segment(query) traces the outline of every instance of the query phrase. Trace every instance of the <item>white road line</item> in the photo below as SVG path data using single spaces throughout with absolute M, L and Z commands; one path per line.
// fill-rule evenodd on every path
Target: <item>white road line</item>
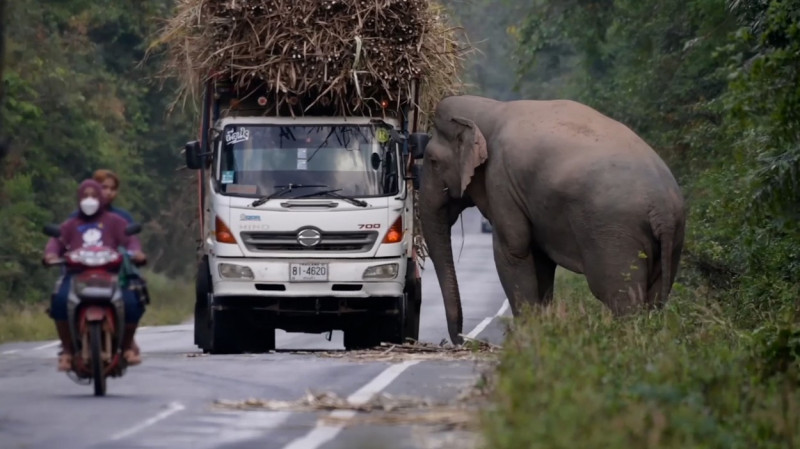
M 470 333 L 466 335 L 469 338 L 474 339 L 490 324 L 492 320 L 499 317 L 503 315 L 509 307 L 508 299 L 505 299 L 501 307 L 496 314 L 492 317 L 488 317 L 483 319 Z
M 112 436 L 110 440 L 114 441 L 122 439 L 132 435 L 163 420 L 176 413 L 185 409 L 185 406 L 178 402 L 173 402 L 168 405 L 167 409 L 148 419 L 124 431 L 118 433 Z
M 471 339 L 475 339 L 491 322 L 494 317 L 487 317 L 482 320 L 470 333 L 465 336 Z
M 54 347 L 60 344 L 60 341 L 55 341 L 48 343 L 34 348 L 34 350 L 42 350 Z
M 19 352 L 19 350 L 8 350 L 1 353 L 4 355 L 8 355 L 13 354 Z
M 386 387 L 408 368 L 420 362 L 418 361 L 407 361 L 402 363 L 388 367 L 368 383 L 347 398 L 348 402 L 358 405 L 366 403 L 374 395 L 378 393 Z M 284 446 L 284 449 L 315 449 L 332 440 L 340 433 L 344 426 L 324 425 L 320 419 L 315 428 L 304 436 L 295 440 Z M 356 415 L 356 412 L 351 410 L 337 410 L 329 414 L 330 417 L 342 420 L 350 419 Z
M 501 316 L 509 309 L 510 305 L 509 301 L 507 298 L 503 303 L 500 309 L 496 315 L 495 316 L 495 317 L 499 317 Z
M 404 371 L 420 361 L 408 361 L 397 365 L 390 366 L 367 384 L 347 398 L 348 402 L 358 405 L 366 403 L 371 397 L 385 388 Z M 317 425 L 306 435 L 287 444 L 283 449 L 315 449 L 333 440 L 342 430 L 344 426 L 324 425 L 322 420 L 318 420 Z M 509 303 L 506 299 L 496 314 L 492 317 L 488 317 L 481 321 L 467 336 L 473 339 L 484 330 L 493 319 L 503 315 L 509 307 Z M 356 416 L 356 412 L 351 410 L 338 410 L 330 413 L 329 417 L 341 420 L 347 420 Z

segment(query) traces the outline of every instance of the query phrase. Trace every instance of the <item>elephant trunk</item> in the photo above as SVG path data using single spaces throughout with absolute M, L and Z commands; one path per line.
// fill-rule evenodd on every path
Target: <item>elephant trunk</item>
M 453 344 L 460 344 L 464 342 L 461 336 L 463 321 L 462 309 L 457 279 L 454 264 L 451 241 L 451 227 L 461 210 L 455 211 L 449 204 L 431 204 L 431 195 L 424 195 L 421 209 L 422 229 L 430 257 L 433 262 L 442 294 L 450 338 Z M 438 196 L 443 195 L 439 191 Z

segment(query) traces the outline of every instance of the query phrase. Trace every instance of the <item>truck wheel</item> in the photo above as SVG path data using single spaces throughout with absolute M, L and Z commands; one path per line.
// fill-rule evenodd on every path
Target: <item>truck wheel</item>
M 247 352 L 254 353 L 265 353 L 276 349 L 275 327 L 265 322 L 260 316 L 256 316 L 256 322 L 247 323 L 247 334 L 242 341 L 242 345 Z
M 196 301 L 194 311 L 194 343 L 201 349 L 207 352 L 209 348 L 209 336 L 210 328 L 208 304 L 208 295 L 214 292 L 210 274 L 208 256 L 204 256 L 198 264 L 196 276 Z
M 241 353 L 239 346 L 239 341 L 236 330 L 238 324 L 234 312 L 225 310 L 217 311 L 212 310 L 209 315 L 210 321 L 207 352 L 214 354 L 226 354 Z
M 362 322 L 357 325 L 352 326 L 344 331 L 344 345 L 346 350 L 352 350 L 367 349 L 379 346 L 381 341 L 381 336 L 373 321 L 371 322 Z
M 418 314 L 413 313 L 415 309 L 412 302 L 412 295 L 408 294 L 404 294 L 404 296 L 397 299 L 397 305 L 398 313 L 394 315 L 390 315 L 383 318 L 380 330 L 380 342 L 396 344 L 402 344 L 406 343 L 406 338 L 413 338 L 415 341 L 418 337 L 418 327 L 419 325 Z

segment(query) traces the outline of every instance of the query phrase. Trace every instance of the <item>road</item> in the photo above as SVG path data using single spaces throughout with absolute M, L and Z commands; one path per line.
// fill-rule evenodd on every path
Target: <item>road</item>
M 108 397 L 93 398 L 90 386 L 77 385 L 56 369 L 57 342 L 20 342 L 0 346 L 0 448 L 225 448 L 282 448 L 293 449 L 462 447 L 474 437 L 438 426 L 384 422 L 357 423 L 366 414 L 349 411 L 244 410 L 219 407 L 215 400 L 242 401 L 249 399 L 295 401 L 304 397 L 307 391 L 329 392 L 357 403 L 367 401 L 379 393 L 420 398 L 443 402 L 452 400 L 475 384 L 482 368 L 474 361 L 447 358 L 402 361 L 356 360 L 343 350 L 342 332 L 334 332 L 330 342 L 321 334 L 277 333 L 277 351 L 271 354 L 203 356 L 192 343 L 192 325 L 141 328 L 137 338 L 143 351 L 144 364 L 130 369 L 123 378 L 109 380 Z M 464 310 L 464 333 L 500 345 L 504 328 L 499 315 L 510 315 L 493 263 L 490 234 L 480 234 L 479 213 L 473 208 L 453 227 L 453 242 Z M 423 295 L 420 340 L 437 344 L 448 338 L 441 296 L 433 267 L 428 260 L 423 276 Z

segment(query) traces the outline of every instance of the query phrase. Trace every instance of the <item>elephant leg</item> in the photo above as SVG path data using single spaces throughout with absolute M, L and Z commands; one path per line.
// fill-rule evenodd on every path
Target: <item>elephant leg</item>
M 639 257 L 640 250 L 633 248 L 626 251 L 617 247 L 600 251 L 591 251 L 585 260 L 592 262 L 585 265 L 585 273 L 588 285 L 592 293 L 608 307 L 615 316 L 620 316 L 628 314 L 642 308 L 649 300 L 648 296 L 654 281 L 648 278 L 648 267 L 647 260 Z
M 538 248 L 534 248 L 532 251 L 534 258 L 535 271 L 537 280 L 538 296 L 535 303 L 543 305 L 549 305 L 553 299 L 555 274 L 557 266 L 558 265 Z
M 657 257 L 653 262 L 651 269 L 651 278 L 648 286 L 647 297 L 647 305 L 655 309 L 662 309 L 666 303 L 668 299 L 664 297 L 663 288 L 663 283 L 668 282 L 670 286 L 670 291 L 679 267 L 681 247 L 672 248 L 671 263 L 669 267 L 664 267 L 662 263 L 661 257 Z M 669 278 L 665 277 L 665 268 L 669 268 Z
M 517 317 L 525 302 L 534 305 L 542 305 L 547 303 L 552 297 L 553 284 L 556 265 L 540 251 L 531 249 L 530 242 L 530 232 L 525 229 L 508 230 L 498 229 L 493 234 L 493 246 L 495 263 L 499 277 L 505 293 L 509 301 L 513 315 Z
M 518 316 L 523 304 L 529 298 L 538 294 L 538 285 L 536 280 L 533 256 L 528 250 L 527 254 L 512 253 L 506 245 L 499 244 L 496 232 L 494 238 L 494 259 L 499 278 L 505 294 L 508 299 L 513 316 Z

